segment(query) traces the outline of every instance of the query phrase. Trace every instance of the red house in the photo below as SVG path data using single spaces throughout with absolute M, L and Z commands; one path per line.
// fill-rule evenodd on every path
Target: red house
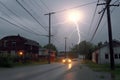
M 19 55 L 20 56 L 21 55 L 25 57 L 29 57 L 36 58 L 39 52 L 39 43 L 37 43 L 37 42 L 26 38 L 19 35 L 16 36 L 16 35 L 12 36 L 7 36 L 1 39 L 0 42 L 0 54 L 3 55 L 15 55 L 13 56 Z

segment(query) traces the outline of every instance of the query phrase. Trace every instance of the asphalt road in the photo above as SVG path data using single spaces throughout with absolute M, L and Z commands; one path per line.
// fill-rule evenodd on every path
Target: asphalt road
M 81 61 L 73 61 L 72 64 L 69 64 L 55 63 L 43 65 L 31 66 L 24 67 L 10 68 L 0 68 L 0 80 L 112 80 L 110 74 L 108 73 L 102 73 L 94 72 L 90 69 L 84 65 L 79 62 Z

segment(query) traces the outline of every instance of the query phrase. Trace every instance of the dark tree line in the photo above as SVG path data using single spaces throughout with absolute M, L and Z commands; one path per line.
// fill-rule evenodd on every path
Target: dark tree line
M 91 59 L 92 57 L 92 53 L 95 49 L 95 45 L 91 43 L 86 41 L 83 41 L 73 47 L 71 50 L 73 53 L 73 54 L 77 54 L 76 53 L 84 56 L 85 59 Z

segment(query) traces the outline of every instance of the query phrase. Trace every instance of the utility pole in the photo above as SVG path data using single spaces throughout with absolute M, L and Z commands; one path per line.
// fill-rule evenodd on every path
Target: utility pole
M 107 16 L 108 26 L 108 30 L 109 42 L 110 56 L 110 66 L 111 70 L 114 70 L 115 69 L 114 60 L 114 51 L 113 47 L 112 34 L 112 30 L 111 26 L 112 28 L 111 23 L 110 10 L 110 4 L 111 0 L 106 0 L 107 10 Z
M 108 26 L 108 30 L 109 42 L 110 56 L 110 66 L 111 70 L 114 70 L 115 69 L 114 56 L 113 42 L 112 39 L 112 31 L 111 20 L 110 7 L 111 6 L 120 6 L 118 5 L 113 5 L 115 4 L 111 5 L 110 4 L 111 0 L 106 0 L 106 4 L 107 8 L 106 6 L 107 10 L 107 16 Z
M 108 28 L 108 34 L 109 40 L 109 44 L 110 58 L 110 69 L 113 70 L 115 69 L 114 56 L 113 42 L 112 39 L 112 32 L 111 19 L 110 10 L 110 6 L 120 6 L 118 5 L 113 5 L 115 4 L 112 5 L 110 4 L 111 0 L 105 0 L 106 2 L 107 3 L 97 4 L 100 5 L 105 5 L 107 6 L 103 9 L 106 10 L 107 10 L 107 14 Z
M 49 17 L 49 31 L 48 36 L 49 38 L 48 43 L 49 47 L 48 54 L 48 63 L 50 64 L 51 63 L 50 59 L 51 49 L 51 15 L 56 13 L 54 12 L 50 12 L 44 15 L 48 15 Z
M 67 37 L 65 37 L 65 58 L 67 58 L 66 47 L 67 46 L 66 43 Z

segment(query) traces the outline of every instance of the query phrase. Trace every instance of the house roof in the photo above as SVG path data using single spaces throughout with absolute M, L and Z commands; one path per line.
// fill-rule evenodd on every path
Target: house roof
M 6 39 L 11 39 L 15 40 L 17 38 L 21 39 L 25 41 L 25 44 L 34 45 L 35 46 L 39 46 L 39 43 L 33 40 L 31 40 L 21 36 L 19 34 L 17 35 L 7 36 L 1 39 L 1 40 Z
M 111 41 L 113 42 L 113 47 L 120 47 L 120 41 L 116 40 Z M 110 45 L 108 44 L 110 43 L 106 42 L 99 48 L 102 48 L 108 46 Z

